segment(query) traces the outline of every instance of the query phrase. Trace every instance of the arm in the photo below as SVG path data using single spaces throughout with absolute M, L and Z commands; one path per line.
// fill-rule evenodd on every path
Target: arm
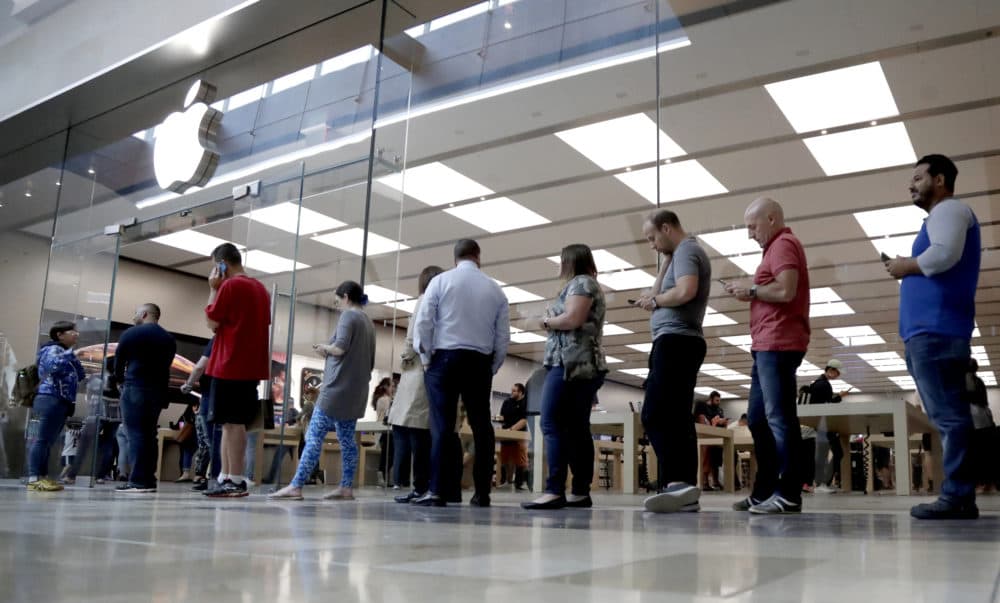
M 547 319 L 548 330 L 566 331 L 570 331 L 578 328 L 585 323 L 589 312 L 593 303 L 593 298 L 585 295 L 571 295 L 566 298 L 565 311 L 558 315 Z
M 672 254 L 662 254 L 662 259 L 657 276 L 650 290 L 648 295 L 644 292 L 637 301 L 637 305 L 644 307 L 642 302 L 651 298 L 661 291 L 663 281 L 672 261 Z
M 329 344 L 317 344 L 313 347 L 323 350 L 325 356 L 342 357 L 349 351 L 355 330 L 356 320 L 355 316 L 345 313 L 341 317 L 338 323 L 333 343 Z
M 509 346 L 510 336 L 509 311 L 509 304 L 503 292 L 497 287 L 498 293 L 501 301 L 499 305 L 495 321 L 492 371 L 494 375 L 496 374 L 506 358 L 507 351 Z
M 752 283 L 746 280 L 736 281 L 730 281 L 726 286 L 726 292 L 741 301 L 748 302 L 755 298 L 762 301 L 773 303 L 788 303 L 796 296 L 799 278 L 797 268 L 786 268 L 777 274 L 774 281 L 766 284 L 757 285 L 755 296 L 751 296 L 750 290 Z
M 195 365 L 191 373 L 185 383 L 181 388 L 182 393 L 189 393 L 193 388 L 195 383 L 203 376 L 210 358 L 202 355 L 199 360 Z
M 651 296 L 651 308 L 646 309 L 654 309 L 658 307 L 674 307 L 681 306 L 691 301 L 697 295 L 699 284 L 699 278 L 695 273 L 678 278 L 674 287 L 662 293 Z
M 526 429 L 527 424 L 526 419 L 521 419 L 515 423 L 509 428 L 510 430 L 521 431 Z
M 436 318 L 440 299 L 440 277 L 436 277 L 430 283 L 419 306 L 415 321 L 414 346 L 424 366 L 429 366 L 433 354 L 434 322 Z
M 920 256 L 907 258 L 898 257 L 887 264 L 887 268 L 894 279 L 910 275 L 919 274 L 930 277 L 944 272 L 952 268 L 961 258 L 964 248 L 968 229 L 972 222 L 972 214 L 969 208 L 957 201 L 948 201 L 936 208 L 927 219 L 926 224 L 930 245 Z

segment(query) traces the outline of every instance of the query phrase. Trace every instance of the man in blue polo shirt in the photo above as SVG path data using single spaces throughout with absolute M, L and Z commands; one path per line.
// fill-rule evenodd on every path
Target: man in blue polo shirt
M 945 475 L 940 498 L 935 502 L 913 506 L 910 514 L 917 519 L 976 519 L 979 514 L 975 502 L 975 478 L 969 450 L 973 424 L 969 406 L 963 396 L 966 369 L 970 355 L 970 339 L 974 326 L 975 300 L 981 257 L 980 225 L 972 209 L 954 197 L 957 168 L 950 159 L 942 155 L 929 155 L 918 160 L 909 189 L 913 203 L 929 214 L 914 242 L 910 258 L 897 257 L 885 264 L 893 278 L 901 279 L 899 331 L 905 343 L 906 362 L 929 417 L 941 434 Z

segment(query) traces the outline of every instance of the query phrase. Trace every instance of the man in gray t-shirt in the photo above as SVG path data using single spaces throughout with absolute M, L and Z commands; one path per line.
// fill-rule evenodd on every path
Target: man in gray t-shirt
M 707 255 L 696 239 L 685 232 L 676 214 L 668 210 L 661 210 L 649 216 L 644 223 L 643 232 L 651 248 L 663 256 L 660 270 L 653 288 L 636 299 L 636 306 L 652 312 L 650 321 L 653 343 L 642 411 L 642 423 L 658 458 L 659 474 L 657 478 L 660 492 L 644 501 L 646 510 L 657 512 L 698 511 L 700 492 L 697 487 L 697 447 L 692 406 L 697 375 L 707 352 L 702 329 L 711 282 L 711 265 Z

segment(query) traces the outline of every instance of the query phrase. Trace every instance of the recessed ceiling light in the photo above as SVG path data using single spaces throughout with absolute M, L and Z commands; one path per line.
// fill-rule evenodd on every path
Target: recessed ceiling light
M 738 267 L 744 272 L 749 275 L 755 274 L 756 270 L 759 266 L 762 260 L 762 252 L 742 255 L 730 256 L 727 259 Z
M 94 169 L 95 168 L 88 168 L 87 173 L 91 175 L 93 175 L 96 173 Z
M 291 271 L 294 269 L 298 270 L 310 268 L 311 266 L 300 262 L 296 262 L 291 259 L 280 256 L 267 252 L 255 249 L 247 252 L 244 264 L 246 268 L 269 274 L 274 274 Z
M 624 373 L 633 376 L 645 379 L 644 378 L 648 377 L 649 369 L 635 368 L 637 369 L 620 369 L 618 372 Z
M 277 94 L 310 81 L 315 77 L 316 71 L 316 65 L 312 65 L 281 77 L 273 81 L 271 89 L 271 94 Z
M 760 253 L 761 251 L 759 244 L 748 236 L 748 231 L 745 227 L 721 231 L 699 234 L 698 238 L 722 255 L 727 256 L 742 254 L 747 254 Z
M 997 381 L 994 372 L 987 371 L 985 372 L 977 372 L 977 376 L 983 381 L 986 386 L 992 387 L 997 385 Z
M 496 198 L 490 200 L 467 204 L 443 210 L 447 213 L 491 233 L 502 232 L 550 223 L 548 219 L 507 198 Z
M 639 289 L 651 287 L 655 281 L 655 277 L 640 269 L 631 269 L 622 271 L 603 273 L 598 275 L 597 280 L 602 284 L 616 291 Z
M 906 233 L 915 233 L 920 230 L 927 215 L 925 211 L 913 205 L 853 213 L 854 217 L 869 238 L 884 237 L 890 235 L 896 235 Z
M 652 349 L 653 343 L 643 343 L 641 344 L 629 344 L 625 346 L 636 351 L 643 353 L 650 353 Z
M 512 29 L 512 25 L 509 21 L 505 21 L 507 22 L 504 22 L 504 27 L 507 31 L 508 30 Z
M 842 301 L 842 299 L 831 287 L 821 287 L 819 288 L 814 288 L 810 289 L 810 303 L 814 304 L 819 303 Z
M 660 159 L 668 157 L 677 157 L 686 154 L 684 150 L 658 128 L 653 120 L 645 112 L 592 124 L 555 133 L 555 135 L 604 170 L 610 170 L 657 161 L 657 136 L 659 137 Z
M 24 196 L 29 198 L 33 196 L 32 195 L 31 191 L 25 191 Z
M 750 380 L 750 376 L 746 375 L 725 367 L 719 364 L 711 363 L 703 363 L 700 369 L 701 373 L 714 377 L 718 379 L 727 381 Z
M 440 162 L 436 162 L 404 170 L 379 178 L 378 182 L 430 206 L 440 206 L 477 197 L 492 195 L 494 191 L 469 178 Z
M 803 141 L 827 176 L 832 176 L 882 168 L 913 164 L 917 159 L 904 123 L 894 123 L 887 125 L 857 129 L 823 136 L 807 138 Z
M 520 288 L 512 286 L 503 286 L 501 289 L 507 298 L 509 304 L 515 304 L 543 300 L 544 298 L 535 294 Z
M 830 303 L 811 304 L 809 310 L 809 317 L 813 318 L 854 314 L 855 312 L 846 302 L 832 302 Z
M 876 238 L 871 239 L 872 244 L 878 253 L 884 253 L 891 258 L 899 257 L 910 257 L 912 252 L 912 246 L 916 236 L 915 234 L 909 234 L 900 236 Z
M 364 292 L 368 297 L 370 303 L 380 304 L 384 304 L 395 301 L 401 301 L 410 299 L 410 296 L 388 288 L 377 285 L 365 285 Z
M 744 351 L 749 353 L 751 350 L 752 340 L 752 336 L 748 335 L 740 335 L 738 336 L 732 336 L 720 337 L 721 340 L 739 348 Z
M 796 375 L 801 377 L 816 376 L 823 374 L 824 371 L 812 363 L 807 360 L 803 360 L 797 370 Z
M 364 235 L 364 231 L 360 228 L 352 228 L 312 237 L 313 240 L 361 257 Z M 408 249 L 408 246 L 369 231 L 368 236 L 368 256 L 374 256 Z
M 545 342 L 547 338 L 536 333 L 524 331 L 514 327 L 510 327 L 510 340 L 515 343 L 525 344 L 532 343 L 538 343 Z
M 611 364 L 624 363 L 624 361 L 618 358 L 611 356 L 606 356 L 605 359 L 607 364 Z
M 858 357 L 880 372 L 886 372 L 907 371 L 906 361 L 896 352 L 876 352 L 874 353 L 864 353 L 858 354 Z
M 210 256 L 213 250 L 220 245 L 229 242 L 223 239 L 206 234 L 195 230 L 185 230 L 149 239 L 153 242 L 183 250 L 201 256 Z M 246 248 L 240 247 L 241 252 Z
M 717 390 L 710 387 L 696 387 L 694 390 L 695 393 L 700 394 L 706 396 L 710 396 L 714 391 L 720 395 L 720 399 L 734 399 L 739 397 L 735 395 L 721 390 Z
M 318 212 L 304 207 L 300 208 L 297 202 L 284 202 L 275 205 L 259 209 L 255 209 L 242 215 L 257 222 L 265 224 L 292 234 L 307 235 L 343 227 L 345 223 Z M 301 219 L 298 215 L 301 210 Z
M 899 115 L 898 110 L 880 63 L 878 61 L 787 80 L 766 85 L 766 89 L 796 132 L 800 133 Z
M 592 250 L 592 254 L 599 273 L 620 270 L 634 269 L 633 265 L 617 256 L 603 249 Z M 549 256 L 548 260 L 558 265 L 562 263 L 560 256 Z
M 633 334 L 634 332 L 628 329 L 622 327 L 618 325 L 608 323 L 604 325 L 602 332 L 604 336 L 612 336 L 629 334 Z
M 971 346 L 971 357 L 976 360 L 979 366 L 989 366 L 990 362 L 987 354 L 985 350 L 985 346 Z
M 732 325 L 738 323 L 726 315 L 717 312 L 710 307 L 706 307 L 706 313 L 702 325 L 704 327 L 711 327 Z
M 724 186 L 696 160 L 688 160 L 616 175 L 616 178 L 655 205 L 657 201 L 657 180 L 656 169 L 660 170 L 659 202 L 664 203 L 727 193 L 728 189 Z
M 890 376 L 889 379 L 894 383 L 901 389 L 904 390 L 915 391 L 916 389 L 914 379 L 910 376 Z
M 884 344 L 885 341 L 871 326 L 865 325 L 858 326 L 824 329 L 830 336 L 836 339 L 842 344 L 846 346 L 860 346 L 878 344 Z

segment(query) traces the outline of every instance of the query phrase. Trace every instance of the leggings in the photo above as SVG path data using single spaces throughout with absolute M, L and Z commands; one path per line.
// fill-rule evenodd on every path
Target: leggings
M 290 484 L 299 488 L 303 487 L 317 465 L 321 454 L 323 441 L 325 437 L 331 430 L 335 430 L 340 445 L 342 460 L 342 478 L 339 486 L 346 488 L 351 488 L 353 483 L 358 461 L 358 450 L 355 438 L 356 419 L 342 420 L 335 420 L 316 408 L 313 413 L 307 431 L 305 445 L 295 475 Z

